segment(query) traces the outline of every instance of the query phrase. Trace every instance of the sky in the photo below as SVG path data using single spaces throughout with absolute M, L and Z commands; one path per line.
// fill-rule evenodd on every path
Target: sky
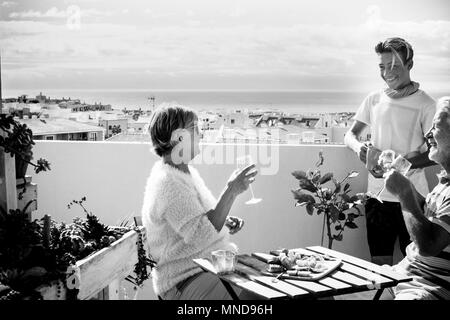
M 139 89 L 184 90 L 257 90 L 266 91 L 289 90 L 306 90 L 369 91 L 384 87 L 379 75 L 377 57 L 373 48 L 380 41 L 392 36 L 401 36 L 411 43 L 415 52 L 412 79 L 419 82 L 425 90 L 450 92 L 450 86 L 450 0 L 403 0 L 393 1 L 345 0 L 341 1 L 327 0 L 222 0 L 81 0 L 77 1 L 61 0 L 0 0 L 0 45 L 2 64 L 2 85 L 4 91 L 22 89 L 107 89 L 116 90 Z

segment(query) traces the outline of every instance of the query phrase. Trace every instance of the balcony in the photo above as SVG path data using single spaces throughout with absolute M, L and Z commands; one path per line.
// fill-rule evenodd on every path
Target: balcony
M 33 176 L 33 182 L 38 183 L 38 210 L 32 218 L 39 218 L 46 214 L 58 221 L 70 222 L 73 217 L 84 215 L 78 208 L 67 209 L 67 203 L 87 197 L 86 207 L 108 225 L 117 225 L 124 217 L 140 215 L 145 183 L 151 169 L 157 158 L 150 150 L 150 143 L 37 141 L 34 150 L 35 159 L 43 157 L 50 161 L 52 170 Z M 322 170 L 333 172 L 338 179 L 344 177 L 351 170 L 358 170 L 361 174 L 351 182 L 352 193 L 365 191 L 367 187 L 367 174 L 363 165 L 349 149 L 342 145 L 272 145 L 271 159 L 279 160 L 277 174 L 267 174 L 267 170 L 263 170 L 253 185 L 255 196 L 264 199 L 261 203 L 249 206 L 244 203 L 250 198 L 250 191 L 239 196 L 232 209 L 231 214 L 242 217 L 246 223 L 242 231 L 231 237 L 242 253 L 267 250 L 282 247 L 303 247 L 320 244 L 322 228 L 322 216 L 309 216 L 303 207 L 294 207 L 294 201 L 290 190 L 298 186 L 291 172 L 295 170 L 306 170 L 314 167 L 318 157 L 318 152 L 322 149 L 325 160 Z M 355 221 L 360 228 L 352 230 L 345 230 L 343 242 L 334 242 L 334 249 L 365 259 L 370 258 L 366 237 L 364 216 Z M 229 176 L 236 166 L 233 162 L 229 164 L 201 164 L 195 165 L 215 197 L 220 194 Z M 220 155 L 224 147 L 230 147 L 235 150 L 246 145 L 203 145 L 203 149 L 208 146 L 208 152 L 213 151 Z M 156 299 L 149 280 L 139 295 L 140 299 Z M 253 145 L 254 150 L 264 153 L 268 146 L 260 145 Z M 430 185 L 437 183 L 432 175 L 436 168 L 428 171 Z

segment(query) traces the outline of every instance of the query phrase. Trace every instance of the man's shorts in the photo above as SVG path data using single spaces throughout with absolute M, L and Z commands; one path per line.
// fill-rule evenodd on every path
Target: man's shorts
M 392 256 L 397 237 L 399 237 L 400 251 L 405 255 L 405 251 L 408 244 L 411 242 L 410 237 L 405 224 L 400 203 L 396 202 L 383 201 L 382 203 L 375 199 L 371 198 L 367 202 L 365 207 L 368 242 L 371 256 Z

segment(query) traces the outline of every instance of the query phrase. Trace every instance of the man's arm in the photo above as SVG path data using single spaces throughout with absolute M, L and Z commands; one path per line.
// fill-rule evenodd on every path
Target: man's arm
M 406 159 L 407 160 L 412 164 L 410 169 L 424 168 L 427 167 L 432 166 L 437 164 L 433 161 L 428 158 L 429 150 L 427 150 L 427 151 L 416 156 L 408 158 L 407 156 Z
M 355 152 L 357 153 L 361 161 L 366 165 L 367 146 L 359 141 L 359 138 L 362 132 L 366 127 L 367 125 L 361 121 L 355 120 L 348 132 L 345 134 L 344 143 Z
M 406 177 L 395 171 L 391 171 L 386 174 L 385 182 L 387 190 L 398 197 L 401 203 L 404 220 L 408 231 L 413 241 L 417 246 L 421 255 L 426 256 L 434 256 L 440 253 L 444 248 L 450 244 L 450 234 L 442 227 L 430 221 L 424 214 L 425 198 L 416 190 L 414 186 Z

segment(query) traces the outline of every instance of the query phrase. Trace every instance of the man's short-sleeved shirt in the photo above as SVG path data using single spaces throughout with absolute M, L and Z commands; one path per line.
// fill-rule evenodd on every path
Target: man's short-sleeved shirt
M 424 135 L 431 128 L 436 109 L 436 101 L 422 90 L 418 90 L 413 94 L 403 98 L 393 99 L 389 97 L 382 91 L 373 92 L 367 96 L 360 106 L 355 115 L 354 119 L 364 123 L 370 127 L 372 145 L 382 151 L 390 149 L 403 156 L 413 152 L 422 152 L 426 151 L 426 145 Z M 422 195 L 425 196 L 429 191 L 424 169 L 415 169 L 408 172 L 408 177 Z M 384 181 L 382 178 L 376 179 L 369 173 L 368 190 L 373 193 L 377 193 L 384 187 Z M 399 202 L 397 198 L 386 190 L 380 194 L 380 198 L 385 201 Z
M 450 245 L 445 248 L 436 256 L 422 256 L 413 241 L 406 249 L 406 258 L 400 263 L 404 269 L 417 275 L 424 277 L 434 283 L 438 284 L 442 287 L 441 294 L 450 297 Z M 446 179 L 439 184 L 427 195 L 424 214 L 430 221 L 440 226 L 450 234 L 450 175 Z

